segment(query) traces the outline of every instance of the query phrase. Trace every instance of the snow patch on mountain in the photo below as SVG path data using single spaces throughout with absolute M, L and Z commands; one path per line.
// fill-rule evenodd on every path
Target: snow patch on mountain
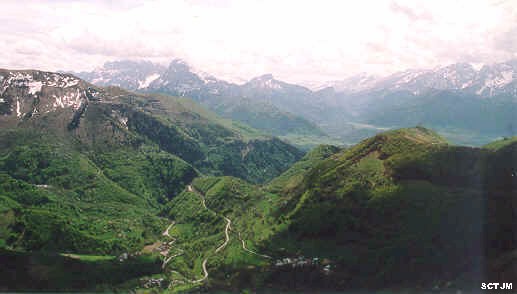
M 79 89 L 75 90 L 77 91 L 67 93 L 63 95 L 59 96 L 53 95 L 53 96 L 55 100 L 53 104 L 54 109 L 55 108 L 60 107 L 62 108 L 71 107 L 74 109 L 78 109 L 80 106 L 84 97 Z
M 157 73 L 153 74 L 152 74 L 146 77 L 145 80 L 137 82 L 139 83 L 138 89 L 141 89 L 149 87 L 149 86 L 153 81 L 157 80 L 160 76 L 160 74 Z
M 348 92 L 353 93 L 373 88 L 379 80 L 378 76 L 371 75 L 364 73 L 362 73 L 357 75 L 349 77 L 343 80 L 334 81 L 328 82 L 312 88 L 313 91 L 318 91 L 327 88 L 332 88 L 338 92 Z
M 500 94 L 510 94 L 515 95 L 517 88 L 516 80 L 517 62 L 512 61 L 489 65 L 465 63 L 459 63 L 433 69 L 415 70 L 408 70 L 392 74 L 386 77 L 380 78 L 369 78 L 362 75 L 354 76 L 341 81 L 332 82 L 331 86 L 338 92 L 350 93 L 382 90 L 395 91 L 405 90 L 417 95 L 421 94 L 430 89 L 441 90 L 450 90 L 455 91 L 459 90 L 478 95 L 489 97 Z
M 16 111 L 18 119 L 19 118 L 22 116 L 20 104 L 19 98 L 17 98 L 16 107 Z
M 33 95 L 37 93 L 38 92 L 40 92 L 43 85 L 44 84 L 40 81 L 30 81 L 28 84 L 29 90 L 29 94 Z
M 486 80 L 485 81 L 485 86 L 490 88 L 495 87 L 500 87 L 510 83 L 513 81 L 513 71 L 505 71 L 500 73 L 500 75 L 494 77 L 490 76 L 490 78 Z
M 0 84 L 0 101 L 4 106 L 6 103 L 8 108 L 3 108 L 2 114 L 7 116 L 12 115 L 12 118 L 21 119 L 39 115 L 43 113 L 49 113 L 59 108 L 69 108 L 74 111 L 80 109 L 87 101 L 91 95 L 89 87 L 82 87 L 81 80 L 71 75 L 67 74 L 53 73 L 33 70 L 21 71 L 0 70 L 2 77 Z
M 45 73 L 42 78 L 35 79 L 34 73 L 17 72 L 9 72 L 7 79 L 4 78 L 2 79 L 3 83 L 2 90 L 0 94 L 4 92 L 8 87 L 13 87 L 24 88 L 28 89 L 28 93 L 31 95 L 35 95 L 36 93 L 41 92 L 43 86 L 50 87 L 63 88 L 67 88 L 75 86 L 79 84 L 79 79 L 71 76 L 62 75 L 53 73 Z
M 408 83 L 412 81 L 423 74 L 426 71 L 407 71 L 409 72 L 404 72 L 401 79 L 396 82 L 395 85 L 400 86 L 404 84 Z
M 473 62 L 469 63 L 476 71 L 478 71 L 484 66 L 486 65 L 483 63 L 471 63 Z
M 260 76 L 249 81 L 248 84 L 249 85 L 256 88 L 265 89 L 270 89 L 279 90 L 283 88 L 282 83 L 276 80 L 275 80 L 272 74 L 267 74 Z

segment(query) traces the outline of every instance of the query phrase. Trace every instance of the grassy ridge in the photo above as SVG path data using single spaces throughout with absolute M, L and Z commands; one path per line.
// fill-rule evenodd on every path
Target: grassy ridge
M 231 289 L 235 287 L 261 287 L 267 284 L 283 288 L 286 280 L 291 281 L 288 286 L 306 289 L 382 288 L 387 287 L 429 287 L 452 280 L 464 287 L 472 287 L 473 281 L 489 277 L 500 277 L 504 270 L 484 266 L 516 246 L 513 240 L 513 208 L 517 183 L 511 175 L 517 168 L 517 144 L 508 144 L 494 152 L 484 149 L 452 146 L 434 132 L 423 128 L 413 128 L 386 132 L 364 141 L 348 150 L 325 145 L 315 149 L 279 177 L 264 186 L 256 186 L 232 177 L 207 177 L 195 179 L 193 186 L 205 195 L 207 206 L 220 214 L 232 219 L 231 242 L 221 255 L 211 255 L 208 265 L 213 275 L 207 286 Z M 330 274 L 325 274 L 321 267 L 275 267 L 266 259 L 254 259 L 238 246 L 239 232 L 250 248 L 278 259 L 303 256 L 318 259 L 330 265 Z M 201 201 L 194 193 L 185 193 L 172 201 L 192 201 L 196 206 L 170 206 L 171 216 L 177 213 L 195 215 L 200 214 Z M 203 230 L 212 232 L 212 250 L 223 241 L 223 218 L 213 215 L 214 223 L 203 222 Z M 196 219 L 182 218 L 178 228 L 199 228 Z M 249 278 L 246 263 L 255 277 Z M 178 237 L 185 233 L 178 231 Z
M 292 208 L 288 213 L 287 228 L 270 241 L 271 246 L 281 244 L 292 251 L 301 251 L 304 256 L 317 256 L 333 260 L 347 284 L 361 287 L 399 283 L 410 280 L 425 284 L 456 275 L 480 264 L 484 258 L 489 258 L 512 248 L 513 241 L 505 237 L 496 237 L 496 233 L 514 221 L 509 215 L 510 208 L 505 208 L 501 203 L 513 203 L 516 182 L 509 177 L 508 171 L 516 168 L 515 143 L 493 154 L 480 149 L 450 146 L 434 133 L 422 128 L 386 132 L 341 152 L 315 165 L 291 194 Z

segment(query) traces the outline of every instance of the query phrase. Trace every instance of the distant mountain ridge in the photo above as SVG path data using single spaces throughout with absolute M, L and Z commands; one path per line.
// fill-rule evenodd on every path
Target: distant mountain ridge
M 101 86 L 112 85 L 131 90 L 149 88 L 150 90 L 166 86 L 171 82 L 171 72 L 176 73 L 173 78 L 176 83 L 177 88 L 167 87 L 171 90 L 180 91 L 194 90 L 204 84 L 212 84 L 211 89 L 224 88 L 228 90 L 230 85 L 235 89 L 241 86 L 244 88 L 260 88 L 266 90 L 286 90 L 294 86 L 303 92 L 316 92 L 329 87 L 338 92 L 355 93 L 364 91 L 387 90 L 409 90 L 415 92 L 421 92 L 426 89 L 445 90 L 462 90 L 482 96 L 489 97 L 501 94 L 517 94 L 517 60 L 484 65 L 477 69 L 469 63 L 458 63 L 432 69 L 410 69 L 385 76 L 377 76 L 363 73 L 341 80 L 326 82 L 319 86 L 313 91 L 306 87 L 287 83 L 274 79 L 273 74 L 265 74 L 252 79 L 242 85 L 233 84 L 219 79 L 211 75 L 206 75 L 202 77 L 181 59 L 174 59 L 168 67 L 146 61 L 131 61 L 127 60 L 107 62 L 101 67 L 89 72 L 82 72 L 76 73 L 79 77 Z
M 386 90 L 407 90 L 417 94 L 429 89 L 442 90 L 463 91 L 467 93 L 474 94 L 484 97 L 490 97 L 502 94 L 506 94 L 517 95 L 517 60 L 510 61 L 485 65 L 476 70 L 470 63 L 458 63 L 432 69 L 423 69 L 407 70 L 402 72 L 398 72 L 385 77 L 377 77 L 365 74 L 354 76 L 344 80 L 327 83 L 326 86 L 332 87 L 339 92 L 354 92 Z
M 309 141 L 317 142 L 318 138 L 327 134 L 338 142 L 352 144 L 383 130 L 420 125 L 434 128 L 453 142 L 479 146 L 501 137 L 515 135 L 513 130 L 517 124 L 512 115 L 500 109 L 515 109 L 517 102 L 517 61 L 509 61 L 475 68 L 469 63 L 459 63 L 433 69 L 408 70 L 383 77 L 379 77 L 362 74 L 340 81 L 327 83 L 316 90 L 278 80 L 270 73 L 252 79 L 241 85 L 230 83 L 209 75 L 198 75 L 185 61 L 175 60 L 165 69 L 161 67 L 147 71 L 145 75 L 127 77 L 128 71 L 113 71 L 109 63 L 106 69 L 84 76 L 87 80 L 101 84 L 113 84 L 147 93 L 156 92 L 191 97 L 225 117 L 233 119 L 270 133 L 288 138 L 294 136 L 308 136 Z M 448 114 L 447 119 L 434 119 Z M 140 67 L 136 61 L 132 66 Z M 138 85 L 149 85 L 140 89 Z M 108 71 L 113 77 L 105 76 Z M 130 72 L 144 72 L 136 70 Z
M 308 135 L 316 137 L 325 137 L 325 133 L 313 123 L 292 111 L 287 111 L 288 107 L 281 107 L 270 98 L 273 98 L 271 90 L 278 90 L 287 84 L 278 82 L 268 83 L 265 79 L 262 84 L 259 78 L 243 85 L 239 85 L 221 80 L 209 75 L 202 75 L 182 60 L 174 59 L 167 68 L 147 62 L 133 61 L 123 61 L 107 63 L 103 67 L 88 73 L 88 72 L 76 73 L 80 77 L 100 86 L 115 85 L 125 89 L 147 93 L 161 93 L 183 97 L 189 97 L 203 104 L 222 116 L 245 123 L 253 127 L 274 135 L 282 136 L 291 135 Z M 265 75 L 262 79 L 270 76 Z
M 149 86 L 149 84 L 161 75 L 167 68 L 164 66 L 147 61 L 122 61 L 107 62 L 102 66 L 90 72 L 85 72 L 73 73 L 81 78 L 99 86 L 116 86 L 130 90 L 135 90 L 144 88 Z

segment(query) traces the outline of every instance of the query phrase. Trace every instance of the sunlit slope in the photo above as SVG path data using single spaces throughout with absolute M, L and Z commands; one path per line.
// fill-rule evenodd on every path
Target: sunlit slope
M 451 146 L 433 132 L 422 128 L 414 128 L 387 132 L 366 140 L 351 148 L 337 153 L 314 166 L 297 188 L 293 189 L 286 203 L 284 212 L 287 216 L 287 229 L 278 233 L 270 244 L 281 244 L 309 256 L 325 256 L 335 261 L 340 272 L 353 284 L 365 286 L 371 283 L 385 284 L 403 282 L 409 280 L 429 282 L 429 276 L 436 280 L 474 268 L 486 270 L 483 261 L 514 247 L 512 228 L 508 234 L 498 234 L 514 225 L 511 206 L 515 201 L 517 183 L 511 172 L 517 168 L 517 144 L 512 144 L 495 152 L 472 148 Z

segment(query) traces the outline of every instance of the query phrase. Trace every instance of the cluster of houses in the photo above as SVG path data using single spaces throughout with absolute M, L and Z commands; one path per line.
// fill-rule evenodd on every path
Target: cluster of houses
M 300 257 L 288 258 L 288 257 L 281 259 L 275 261 L 275 266 L 278 267 L 290 266 L 293 268 L 300 268 L 308 266 L 313 266 L 322 267 L 323 272 L 326 274 L 330 274 L 332 267 L 330 260 L 326 259 L 321 260 L 317 257 L 311 258 L 307 258 L 303 256 L 298 256 Z
M 148 278 L 150 279 L 146 279 L 140 280 L 143 282 L 142 287 L 147 289 L 156 287 L 161 288 L 165 285 L 164 284 L 165 279 L 163 278 Z
M 119 258 L 117 258 L 119 262 L 123 262 L 129 259 L 130 258 L 134 258 L 139 256 L 143 253 L 139 252 L 136 252 L 132 253 L 122 253 L 122 254 L 117 257 Z
M 128 253 L 123 253 L 118 257 L 118 261 L 121 262 L 123 262 L 127 260 L 129 257 Z

